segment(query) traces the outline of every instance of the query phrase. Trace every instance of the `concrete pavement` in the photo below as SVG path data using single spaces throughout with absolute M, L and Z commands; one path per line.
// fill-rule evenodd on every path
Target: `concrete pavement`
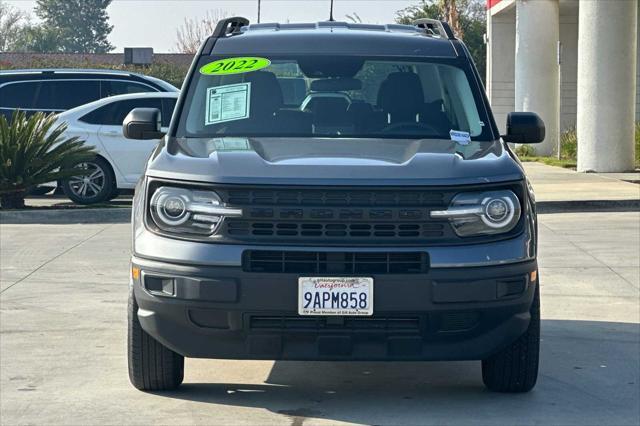
M 578 201 L 611 200 L 640 200 L 640 185 L 628 181 L 640 181 L 640 173 L 581 173 L 568 169 L 551 166 L 535 162 L 523 163 L 528 177 L 535 191 L 537 202 Z
M 185 385 L 177 392 L 148 394 L 135 390 L 128 382 L 126 360 L 126 307 L 130 232 L 128 224 L 60 225 L 1 225 L 0 232 L 0 424 L 262 424 L 309 425 L 349 423 L 382 424 L 596 424 L 637 425 L 640 421 L 640 213 L 596 213 L 540 215 L 540 271 L 542 283 L 542 351 L 540 380 L 533 392 L 523 395 L 492 394 L 482 387 L 479 362 L 403 363 L 358 363 L 186 360 Z

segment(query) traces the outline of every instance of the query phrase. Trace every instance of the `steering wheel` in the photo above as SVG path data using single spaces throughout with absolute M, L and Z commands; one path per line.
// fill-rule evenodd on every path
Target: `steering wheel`
M 440 133 L 436 128 L 430 125 L 424 123 L 416 122 L 401 122 L 397 123 L 391 124 L 383 128 L 382 133 L 389 133 L 396 132 L 399 130 L 403 130 L 411 132 L 411 134 L 416 133 L 420 133 L 424 130 L 429 130 L 428 134 L 432 135 L 436 135 Z

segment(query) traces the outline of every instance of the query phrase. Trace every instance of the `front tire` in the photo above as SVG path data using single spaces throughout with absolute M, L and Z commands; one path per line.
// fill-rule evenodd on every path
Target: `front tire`
M 129 295 L 128 310 L 128 368 L 130 381 L 137 389 L 145 391 L 158 391 L 175 389 L 182 383 L 184 374 L 184 357 L 172 351 L 154 339 L 142 329 L 138 317 L 138 307 L 132 288 Z
M 482 377 L 485 385 L 490 391 L 516 393 L 529 392 L 535 385 L 537 380 L 539 364 L 540 324 L 540 306 L 539 283 L 536 283 L 536 288 L 532 305 L 530 310 L 531 318 L 528 330 L 513 343 L 498 353 L 482 361 Z
M 114 186 L 112 191 L 107 198 L 107 201 L 110 201 L 116 198 L 120 195 L 120 191 L 114 184 Z
M 117 190 L 115 177 L 110 165 L 107 161 L 98 157 L 94 159 L 77 164 L 74 167 L 81 169 L 85 172 L 85 174 L 68 178 L 62 182 L 62 187 L 65 194 L 68 197 L 75 203 L 84 205 L 100 203 L 105 201 Z

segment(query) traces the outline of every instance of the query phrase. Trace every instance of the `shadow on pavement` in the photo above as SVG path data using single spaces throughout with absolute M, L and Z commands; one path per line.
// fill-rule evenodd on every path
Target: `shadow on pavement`
M 67 197 L 63 195 L 44 195 L 40 196 L 30 196 L 26 198 L 25 202 L 27 206 L 34 208 L 40 207 L 41 208 L 57 208 L 61 209 L 76 208 L 87 208 L 87 206 L 76 204 Z M 117 198 L 97 204 L 91 206 L 95 207 L 117 207 L 130 208 L 132 203 L 133 194 L 120 194 Z
M 187 383 L 177 392 L 158 394 L 166 397 L 208 403 L 261 408 L 288 416 L 294 426 L 315 419 L 371 424 L 535 424 L 640 424 L 640 324 L 585 321 L 547 320 L 542 323 L 543 333 L 540 376 L 537 387 L 529 394 L 498 394 L 487 391 L 482 385 L 479 362 L 382 363 L 344 362 L 275 362 L 265 385 L 247 385 L 236 383 Z

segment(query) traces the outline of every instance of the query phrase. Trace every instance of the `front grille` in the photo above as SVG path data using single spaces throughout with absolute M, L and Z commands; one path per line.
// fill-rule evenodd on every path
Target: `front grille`
M 238 244 L 316 246 L 418 246 L 491 241 L 505 236 L 482 236 L 462 239 L 456 235 L 448 220 L 430 218 L 430 212 L 447 208 L 454 197 L 461 192 L 512 189 L 521 197 L 522 188 L 521 183 L 505 183 L 462 186 L 438 187 L 388 187 L 343 187 L 228 185 L 214 188 L 224 203 L 243 210 L 242 218 L 225 218 L 216 236 L 218 241 Z M 520 232 L 521 227 L 515 227 L 512 233 Z
M 364 317 L 313 317 L 291 316 L 251 316 L 248 323 L 250 329 L 281 331 L 285 330 L 290 331 L 320 332 L 325 331 L 332 332 L 341 331 L 345 332 L 354 331 L 360 332 L 365 331 L 388 333 L 420 333 L 420 317 L 386 317 L 382 316 Z
M 234 189 L 226 188 L 219 191 L 222 198 L 229 205 L 243 208 L 243 218 L 229 218 L 223 222 L 220 232 L 228 241 L 260 243 L 300 244 L 363 245 L 373 245 L 381 243 L 388 245 L 419 245 L 429 242 L 441 242 L 457 238 L 446 220 L 432 220 L 429 215 L 430 211 L 445 208 L 456 193 L 439 189 L 394 188 L 360 189 L 330 189 L 308 188 L 275 190 L 267 187 L 259 188 L 254 187 L 246 189 Z
M 270 273 L 325 274 L 412 274 L 425 273 L 428 268 L 428 255 L 423 252 L 325 252 L 299 251 L 249 250 L 244 252 L 243 259 L 243 271 L 248 272 Z

